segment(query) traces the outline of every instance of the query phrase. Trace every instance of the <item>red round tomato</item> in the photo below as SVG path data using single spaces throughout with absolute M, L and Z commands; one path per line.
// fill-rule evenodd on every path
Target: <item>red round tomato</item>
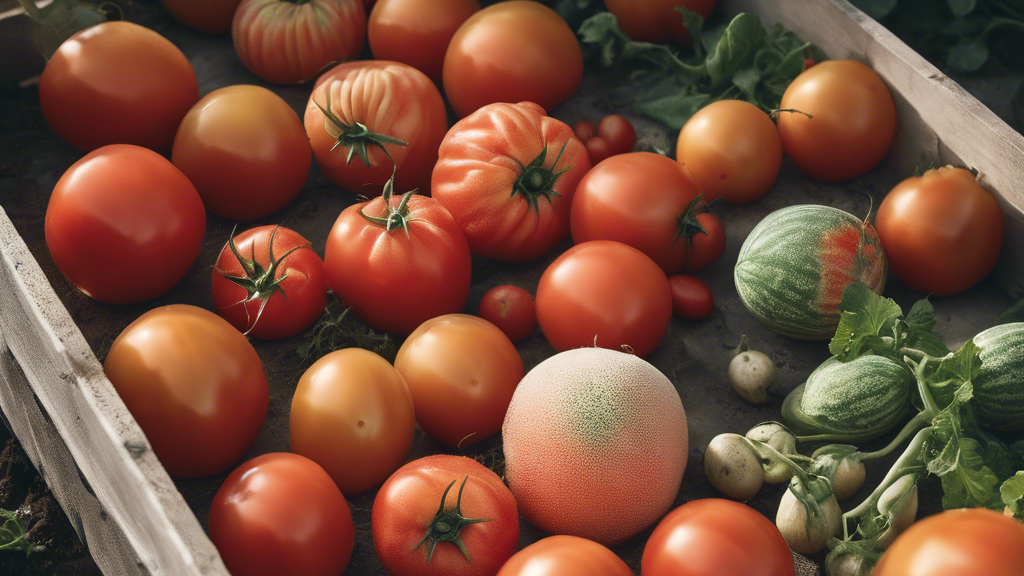
M 425 321 L 438 316 L 462 311 L 467 303 L 471 276 L 471 257 L 466 240 L 455 221 L 439 202 L 431 198 L 408 193 L 400 198 L 392 198 L 388 189 L 383 195 L 368 202 L 352 205 L 340 214 L 327 239 L 324 263 L 329 288 L 370 327 L 377 330 L 408 335 Z
M 697 13 L 706 19 L 710 14 L 718 0 L 606 0 L 605 3 L 608 11 L 615 15 L 622 30 L 634 40 L 658 43 L 673 41 L 684 44 L 691 44 L 690 36 L 682 15 L 676 8 L 681 7 Z
M 251 446 L 264 422 L 269 402 L 269 386 L 260 358 L 246 338 L 226 321 L 209 311 L 189 305 L 171 305 L 153 309 L 139 317 L 122 332 L 113 343 L 104 362 L 104 372 L 149 441 L 155 454 L 169 474 L 183 478 L 204 477 L 219 473 L 238 461 Z
M 309 0 L 298 2 L 287 0 L 242 0 L 235 12 L 231 30 L 234 47 L 242 63 L 259 78 L 274 83 L 296 83 L 310 80 L 331 63 L 349 60 L 359 55 L 365 39 L 367 18 L 362 0 Z
M 595 166 L 609 157 L 614 155 L 609 141 L 599 136 L 594 136 L 586 140 L 585 144 L 589 160 Z
M 161 4 L 166 8 L 175 19 L 195 29 L 206 32 L 222 34 L 230 32 L 234 13 L 241 0 L 206 0 L 200 3 L 193 0 L 161 0 Z
M 778 119 L 778 127 L 784 153 L 790 157 L 801 171 L 814 178 L 825 181 L 842 181 L 860 176 L 882 161 L 894 140 L 897 124 L 895 108 L 891 95 L 883 80 L 870 67 L 852 60 L 831 60 L 822 62 L 804 71 L 789 86 L 782 97 Z
M 515 498 L 497 475 L 474 460 L 461 456 L 433 455 L 410 462 L 398 470 L 379 490 L 372 507 L 372 531 L 374 547 L 386 572 L 394 576 L 493 576 L 518 547 L 519 524 Z
M 264 340 L 287 338 L 305 331 L 322 316 L 326 305 L 327 286 L 323 263 L 305 238 L 290 229 L 269 225 L 248 230 L 230 240 L 222 249 L 212 271 L 212 295 L 216 312 L 245 334 Z
M 412 445 L 415 429 L 415 417 L 412 397 L 401 374 L 385 360 L 372 352 L 359 348 L 346 348 L 323 356 L 301 376 L 292 400 L 290 415 L 290 442 L 292 451 L 307 457 L 324 467 L 344 494 L 351 495 L 366 491 L 381 483 L 403 463 Z
M 544 538 L 522 549 L 507 561 L 496 576 L 633 576 L 632 571 L 615 553 L 603 545 L 580 537 L 565 535 L 558 535 Z
M 782 144 L 778 129 L 767 114 L 752 104 L 737 100 L 721 100 L 704 107 L 688 120 L 682 129 L 677 140 L 676 159 L 687 168 L 701 184 L 707 202 L 720 198 L 729 203 L 745 203 L 754 201 L 766 194 L 774 185 L 782 164 Z
M 993 269 L 1000 254 L 1004 233 L 1003 215 L 996 198 L 979 185 L 974 174 L 962 168 L 946 167 L 927 171 L 922 177 L 908 178 L 893 188 L 883 200 L 876 215 L 875 226 L 891 271 L 896 277 L 914 289 L 942 296 L 959 293 L 975 285 Z
M 368 21 L 368 41 L 374 58 L 378 60 L 392 60 L 407 64 L 421 71 L 437 83 L 441 83 L 445 54 L 449 44 L 457 29 L 471 16 L 481 8 L 478 0 L 381 0 L 374 5 Z
M 449 446 L 465 447 L 490 437 L 501 429 L 507 409 L 517 385 L 525 373 L 522 358 L 507 336 L 494 325 L 481 318 L 460 314 L 451 314 L 427 320 L 407 338 L 397 353 L 395 367 L 405 380 L 413 397 L 417 422 L 427 434 Z
M 701 320 L 710 316 L 714 309 L 714 298 L 711 289 L 702 281 L 696 277 L 685 275 L 673 275 L 668 278 L 672 295 L 673 313 L 678 317 L 689 320 Z
M 511 0 L 492 5 L 476 13 L 464 22 L 452 38 L 445 56 L 443 68 L 443 82 L 447 98 L 458 116 L 464 117 L 489 103 L 534 101 L 546 110 L 552 110 L 575 94 L 581 83 L 583 70 L 582 53 L 575 34 L 557 13 L 540 3 L 526 0 Z
M 691 230 L 692 234 L 689 238 L 689 255 L 682 271 L 690 273 L 702 270 L 717 260 L 724 251 L 726 241 L 724 229 L 721 220 L 716 216 L 707 212 L 702 212 L 696 215 L 697 222 L 700 226 L 695 230 Z
M 918 521 L 897 537 L 874 568 L 872 576 L 971 576 L 983 574 L 987 576 L 1019 576 L 1024 573 L 1024 527 L 1012 518 L 990 510 L 976 508 L 945 511 Z
M 591 346 L 616 349 L 628 344 L 637 356 L 644 358 L 656 349 L 667 331 L 672 315 L 672 296 L 668 281 L 663 271 L 648 257 L 634 248 L 618 242 L 599 240 L 578 244 L 559 256 L 544 272 L 538 285 L 536 301 L 538 322 L 549 343 L 558 351 Z
M 70 282 L 91 298 L 110 304 L 128 304 L 148 300 L 165 294 L 185 276 L 200 253 L 205 232 L 206 218 L 201 199 L 188 179 L 165 158 L 148 149 L 129 145 L 111 145 L 93 151 L 71 166 L 58 181 L 50 197 L 44 225 L 47 247 L 56 265 Z
M 641 576 L 793 576 L 795 572 L 793 557 L 782 535 L 772 522 L 758 512 L 743 504 L 729 500 L 712 498 L 691 501 L 670 512 L 658 525 L 646 543 L 641 562 Z
M 586 143 L 597 134 L 597 125 L 593 122 L 586 120 L 581 120 L 573 123 L 573 129 L 574 133 L 581 142 Z
M 443 100 L 436 86 L 421 72 L 410 66 L 396 62 L 378 61 L 356 61 L 335 66 L 318 79 L 306 107 L 304 122 L 307 134 L 319 167 L 328 178 L 349 191 L 366 196 L 380 195 L 385 184 L 394 173 L 396 189 L 404 191 L 416 188 L 426 193 L 430 188 L 431 173 L 438 158 L 438 149 L 447 129 L 447 118 Z
M 667 157 L 647 152 L 637 152 L 612 156 L 596 166 L 580 181 L 573 199 L 570 219 L 573 241 L 578 244 L 592 240 L 612 240 L 630 245 L 648 255 L 668 274 L 681 270 L 689 255 L 688 237 L 694 234 L 695 203 L 701 194 L 700 184 L 678 163 Z
M 314 462 L 302 456 L 289 453 L 269 453 L 254 458 L 232 472 L 220 487 L 211 505 L 209 523 L 210 537 L 233 576 L 274 576 L 286 574 L 309 576 L 337 576 L 344 571 L 350 560 L 354 542 L 354 527 L 349 507 L 343 495 L 325 471 Z
M 431 184 L 432 195 L 452 214 L 463 231 L 473 253 L 507 262 L 522 262 L 536 259 L 549 251 L 569 235 L 569 214 L 573 195 L 580 180 L 591 166 L 584 147 L 565 123 L 547 116 L 542 108 L 530 102 L 516 104 L 491 104 L 456 123 L 442 141 Z
M 39 80 L 40 106 L 48 124 L 60 137 L 79 149 L 87 152 L 108 144 L 133 144 L 157 150 L 170 148 L 180 121 L 198 99 L 198 82 L 191 64 L 178 48 L 154 31 L 126 21 L 116 21 L 98 24 L 79 32 L 63 43 L 47 64 Z
M 612 155 L 623 154 L 632 151 L 637 139 L 635 129 L 628 119 L 620 115 L 613 114 L 603 117 L 597 127 L 597 135 L 608 141 Z
M 537 324 L 535 304 L 533 296 L 527 291 L 519 287 L 508 285 L 501 285 L 493 288 L 483 295 L 480 305 L 478 315 L 498 327 L 513 342 L 520 341 L 531 335 Z

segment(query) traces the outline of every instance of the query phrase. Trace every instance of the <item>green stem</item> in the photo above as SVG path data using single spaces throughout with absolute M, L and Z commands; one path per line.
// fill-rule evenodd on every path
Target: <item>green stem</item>
M 929 421 L 933 418 L 938 415 L 941 410 L 938 406 L 924 378 L 924 371 L 926 366 L 931 359 L 931 356 L 925 356 L 917 366 L 914 371 L 914 376 L 916 380 L 919 394 L 924 405 L 924 408 L 920 414 L 927 414 Z
M 980 33 L 979 37 L 983 40 L 987 40 L 988 36 L 994 31 L 1001 28 L 1015 28 L 1024 32 L 1024 22 L 1009 18 L 994 18 L 984 30 Z
M 806 472 L 804 467 L 798 464 L 795 460 L 806 460 L 809 465 L 812 459 L 798 454 L 792 455 L 799 458 L 793 458 L 780 452 L 771 446 L 763 442 L 744 437 L 743 438 L 751 447 L 762 460 L 767 460 L 769 464 L 780 462 L 791 468 L 802 483 L 807 484 L 812 480 Z
M 860 456 L 861 461 L 867 461 L 884 457 L 891 453 L 896 448 L 904 443 L 908 437 L 929 424 L 933 417 L 924 412 L 920 412 L 909 421 L 900 432 L 886 447 L 874 452 L 862 453 Z

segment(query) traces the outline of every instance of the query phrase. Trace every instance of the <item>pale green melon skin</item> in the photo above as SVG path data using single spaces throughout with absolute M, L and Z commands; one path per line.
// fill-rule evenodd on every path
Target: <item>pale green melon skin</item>
M 974 388 L 974 403 L 980 422 L 984 427 L 995 430 L 1017 430 L 1024 429 L 1024 323 L 1010 323 L 993 327 L 976 335 L 973 340 L 980 349 L 981 367 L 979 373 L 973 382 Z
M 871 428 L 884 424 L 894 424 L 905 416 L 915 380 L 911 372 L 903 365 L 883 356 L 867 355 L 844 363 L 833 357 L 827 360 L 809 376 L 804 389 L 800 406 L 803 413 L 821 422 L 830 429 L 854 431 Z

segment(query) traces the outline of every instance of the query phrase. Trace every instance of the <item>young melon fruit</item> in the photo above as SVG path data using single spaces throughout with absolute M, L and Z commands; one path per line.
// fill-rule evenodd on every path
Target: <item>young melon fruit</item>
M 539 528 L 552 533 L 574 535 L 610 545 L 623 541 L 644 530 L 668 511 L 677 496 L 687 459 L 688 443 L 686 416 L 679 396 L 669 379 L 652 365 L 638 357 L 618 351 L 596 348 L 578 348 L 559 353 L 533 368 L 518 385 L 508 409 L 502 429 L 507 481 L 524 517 Z

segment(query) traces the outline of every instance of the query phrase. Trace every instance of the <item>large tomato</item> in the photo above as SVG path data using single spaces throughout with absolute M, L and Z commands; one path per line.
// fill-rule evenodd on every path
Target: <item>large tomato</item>
M 261 79 L 274 83 L 296 83 L 310 80 L 331 63 L 355 58 L 361 52 L 366 32 L 366 13 L 362 0 L 306 0 L 299 2 L 284 0 L 242 0 L 235 12 L 231 30 L 235 49 L 242 63 Z
M 457 115 L 463 117 L 488 104 L 499 102 L 535 101 L 546 110 L 552 110 L 572 96 L 580 86 L 583 70 L 582 53 L 574 33 L 557 13 L 540 3 L 526 0 L 511 0 L 492 5 L 476 13 L 464 22 L 452 38 L 444 58 L 443 81 L 446 95 Z
M 658 525 L 646 543 L 641 562 L 641 576 L 794 576 L 795 570 L 793 558 L 784 538 L 772 522 L 758 512 L 741 503 L 722 499 L 702 499 L 688 502 L 669 513 Z
M 169 149 L 181 120 L 199 97 L 197 79 L 191 64 L 177 47 L 154 31 L 126 21 L 100 23 L 82 31 L 65 41 L 49 61 L 39 80 L 40 105 L 48 124 L 60 137 L 81 150 L 88 151 L 110 144 L 133 144 L 154 149 Z
M 350 559 L 354 541 L 354 527 L 347 502 L 328 474 L 316 463 L 302 456 L 289 453 L 269 453 L 254 458 L 233 471 L 220 487 L 211 505 L 209 523 L 210 537 L 233 576 L 277 576 L 287 574 L 310 576 L 337 576 L 344 571 Z
M 927 171 L 922 177 L 908 178 L 892 189 L 879 206 L 875 224 L 890 269 L 896 277 L 912 288 L 941 296 L 959 293 L 973 286 L 992 270 L 999 258 L 1004 232 L 1002 211 L 995 197 L 979 185 L 974 174 L 962 168 L 947 167 Z
M 696 218 L 698 210 L 697 200 L 702 194 L 701 184 L 679 163 L 662 155 L 646 152 L 636 152 L 612 156 L 601 162 L 588 172 L 579 183 L 573 199 L 570 219 L 573 241 L 578 244 L 593 240 L 612 240 L 632 246 L 650 257 L 668 274 L 679 272 L 687 261 L 689 253 L 689 238 L 701 230 Z
M 872 576 L 1021 576 L 1024 572 L 1024 526 L 1011 518 L 987 509 L 962 509 L 946 511 L 919 521 L 897 537 L 874 568 Z
M 285 338 L 299 334 L 314 324 L 325 311 L 327 296 L 326 278 L 322 261 L 304 237 L 289 229 L 271 225 L 249 229 L 229 241 L 222 249 L 211 274 L 213 303 L 217 313 L 241 331 L 256 338 L 267 340 Z
M 658 43 L 665 43 L 671 40 L 685 44 L 692 42 L 682 14 L 675 8 L 681 7 L 697 13 L 706 19 L 710 14 L 718 0 L 606 0 L 605 3 L 608 11 L 615 15 L 622 30 L 634 40 Z
M 390 183 L 381 197 L 348 207 L 338 217 L 327 240 L 325 258 L 328 285 L 338 298 L 347 305 L 372 329 L 408 335 L 425 321 L 440 315 L 462 311 L 467 302 L 471 277 L 471 257 L 466 240 L 455 221 L 439 202 L 431 198 L 407 193 L 399 199 L 390 195 Z
M 292 108 L 273 92 L 259 86 L 237 85 L 215 90 L 198 102 L 183 119 L 175 138 L 171 160 L 194 184 L 208 210 L 216 215 L 235 220 L 257 220 L 278 212 L 298 196 L 306 182 L 312 159 L 309 143 L 301 122 Z
M 433 455 L 410 462 L 395 472 L 379 490 L 372 507 L 372 532 L 375 549 L 386 572 L 394 576 L 493 576 L 518 547 L 519 523 L 515 498 L 497 475 L 474 460 L 461 456 Z
M 392 60 L 407 64 L 421 71 L 437 83 L 441 84 L 445 53 L 453 36 L 462 23 L 480 9 L 479 0 L 381 0 L 375 4 L 369 16 L 368 29 L 368 41 L 374 58 L 378 60 Z
M 163 5 L 174 18 L 191 27 L 201 31 L 220 34 L 230 32 L 234 13 L 241 0 L 207 0 L 200 2 L 193 0 L 160 0 Z
M 825 181 L 842 181 L 860 176 L 881 162 L 887 153 L 895 137 L 897 122 L 894 102 L 885 82 L 868 66 L 852 60 L 828 60 L 812 66 L 799 75 L 786 90 L 781 101 L 778 124 L 783 150 L 795 163 L 801 171 L 814 178 Z
M 569 216 L 573 195 L 581 178 L 591 167 L 586 150 L 568 125 L 546 115 L 541 107 L 529 101 L 516 104 L 492 104 L 457 122 L 443 139 L 431 184 L 432 195 L 452 214 L 465 234 L 472 253 L 508 262 L 523 262 L 541 257 L 569 235 Z
M 423 73 L 408 65 L 385 61 L 358 61 L 335 66 L 318 79 L 306 107 L 304 123 L 318 166 L 328 178 L 349 191 L 366 196 L 380 195 L 385 184 L 394 172 L 396 188 L 403 191 L 417 188 L 425 193 L 429 190 L 431 174 L 438 157 L 438 149 L 447 129 L 447 118 L 443 100 L 436 86 Z
M 632 571 L 616 554 L 606 547 L 593 541 L 571 535 L 555 535 L 540 540 L 519 551 L 503 565 L 497 576 L 633 576 Z
M 72 284 L 94 299 L 105 303 L 126 304 L 144 301 L 163 295 L 183 278 L 199 255 L 205 231 L 206 217 L 201 199 L 188 179 L 164 157 L 148 149 L 130 145 L 110 145 L 93 151 L 71 166 L 58 181 L 50 197 L 44 225 L 47 247 L 56 265 Z
M 151 310 L 134 321 L 115 340 L 104 362 L 104 371 L 130 412 L 144 432 L 159 460 L 171 475 L 185 478 L 210 476 L 226 469 L 241 458 L 253 442 L 265 419 L 269 401 L 269 386 L 259 357 L 247 339 L 226 321 L 209 311 L 189 305 L 170 305 Z

